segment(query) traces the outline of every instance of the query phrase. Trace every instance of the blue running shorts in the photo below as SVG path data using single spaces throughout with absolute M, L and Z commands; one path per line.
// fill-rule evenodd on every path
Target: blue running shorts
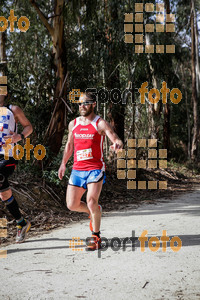
M 85 189 L 87 189 L 87 184 L 92 183 L 98 182 L 102 180 L 103 178 L 103 185 L 105 182 L 106 176 L 104 171 L 97 169 L 99 170 L 84 171 L 72 170 L 69 181 L 69 185 L 73 185 L 75 186 L 82 187 Z

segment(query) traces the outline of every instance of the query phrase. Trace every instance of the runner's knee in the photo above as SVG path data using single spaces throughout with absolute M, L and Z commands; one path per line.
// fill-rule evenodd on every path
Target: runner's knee
M 97 199 L 93 198 L 94 197 L 89 197 L 87 201 L 87 205 L 90 211 L 94 211 L 98 210 L 98 203 Z
M 72 211 L 76 211 L 76 210 L 79 206 L 81 204 L 76 205 L 78 204 L 71 202 L 67 202 L 67 208 Z
M 12 196 L 12 192 L 10 188 L 6 189 L 8 190 L 1 192 L 0 190 L 0 197 L 2 201 L 6 201 L 8 199 Z

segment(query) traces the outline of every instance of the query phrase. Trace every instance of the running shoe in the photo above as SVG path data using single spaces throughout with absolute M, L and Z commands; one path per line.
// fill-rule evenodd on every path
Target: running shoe
M 29 230 L 31 226 L 31 223 L 29 221 L 25 220 L 27 224 L 24 226 L 23 227 L 19 225 L 17 225 L 17 230 L 16 243 L 20 243 L 24 242 L 24 241 L 26 238 L 27 233 Z
M 92 222 L 90 215 L 89 214 L 90 222 L 89 227 L 92 233 L 93 229 Z M 98 207 L 101 213 L 102 213 L 102 206 L 100 205 L 98 205 Z
M 91 239 L 88 242 L 85 249 L 87 251 L 93 251 L 97 250 L 101 248 L 101 238 L 96 236 L 97 235 L 92 235 Z

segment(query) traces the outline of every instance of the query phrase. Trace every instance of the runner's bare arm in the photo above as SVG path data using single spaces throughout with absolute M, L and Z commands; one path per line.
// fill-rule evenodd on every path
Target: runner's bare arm
M 58 171 L 58 176 L 61 181 L 63 177 L 65 172 L 66 166 L 66 164 L 73 153 L 74 144 L 73 137 L 72 129 L 74 125 L 74 120 L 70 122 L 68 127 L 69 131 L 68 138 L 64 151 L 62 161 L 60 167 Z
M 101 119 L 100 120 L 98 124 L 98 131 L 100 131 L 102 135 L 104 133 L 111 141 L 113 144 L 110 148 L 116 152 L 118 152 L 118 150 L 123 148 L 123 143 L 118 136 L 114 131 L 110 124 L 105 120 Z
M 29 136 L 32 133 L 33 129 L 33 128 L 30 122 L 26 117 L 23 111 L 20 107 L 13 105 L 12 107 L 12 111 L 14 115 L 16 121 L 20 123 L 23 127 L 23 131 L 21 132 L 24 136 L 25 138 Z M 22 140 L 21 135 L 13 132 L 10 132 L 10 135 L 4 136 L 5 140 L 11 138 L 13 143 L 15 143 L 21 140 Z

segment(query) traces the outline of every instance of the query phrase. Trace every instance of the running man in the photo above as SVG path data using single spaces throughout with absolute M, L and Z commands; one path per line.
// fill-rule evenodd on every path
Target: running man
M 8 210 L 16 221 L 17 223 L 17 231 L 16 242 L 21 243 L 25 240 L 26 234 L 29 230 L 31 226 L 30 222 L 25 220 L 21 214 L 19 207 L 17 202 L 12 194 L 12 191 L 9 186 L 8 178 L 14 171 L 18 162 L 18 161 L 13 158 L 13 150 L 14 144 L 24 139 L 32 133 L 33 129 L 31 124 L 24 114 L 22 110 L 17 106 L 13 105 L 5 106 L 4 103 L 5 95 L 0 95 L 0 196 L 3 202 L 5 203 Z M 12 142 L 8 144 L 10 144 L 12 148 L 8 150 L 9 152 L 9 160 L 5 156 L 5 144 L 8 139 Z M 21 134 L 17 134 L 17 125 L 18 121 L 23 126 L 23 130 Z
M 106 134 L 113 144 L 111 148 L 116 152 L 123 147 L 123 143 L 111 127 L 108 122 L 96 115 L 94 111 L 96 104 L 93 93 L 81 93 L 79 100 L 79 112 L 81 116 L 73 120 L 69 124 L 69 133 L 62 160 L 58 173 L 59 179 L 62 180 L 66 169 L 66 165 L 74 150 L 74 162 L 72 171 L 67 189 L 66 200 L 68 209 L 74 211 L 89 213 L 90 223 L 90 229 L 92 232 L 92 237 L 87 246 L 87 250 L 95 250 L 101 247 L 100 229 L 101 217 L 101 213 L 102 209 L 98 202 L 103 183 L 105 182 L 105 164 L 103 158 L 103 142 Z M 86 195 L 87 204 L 81 200 L 82 197 L 87 189 L 87 197 Z

